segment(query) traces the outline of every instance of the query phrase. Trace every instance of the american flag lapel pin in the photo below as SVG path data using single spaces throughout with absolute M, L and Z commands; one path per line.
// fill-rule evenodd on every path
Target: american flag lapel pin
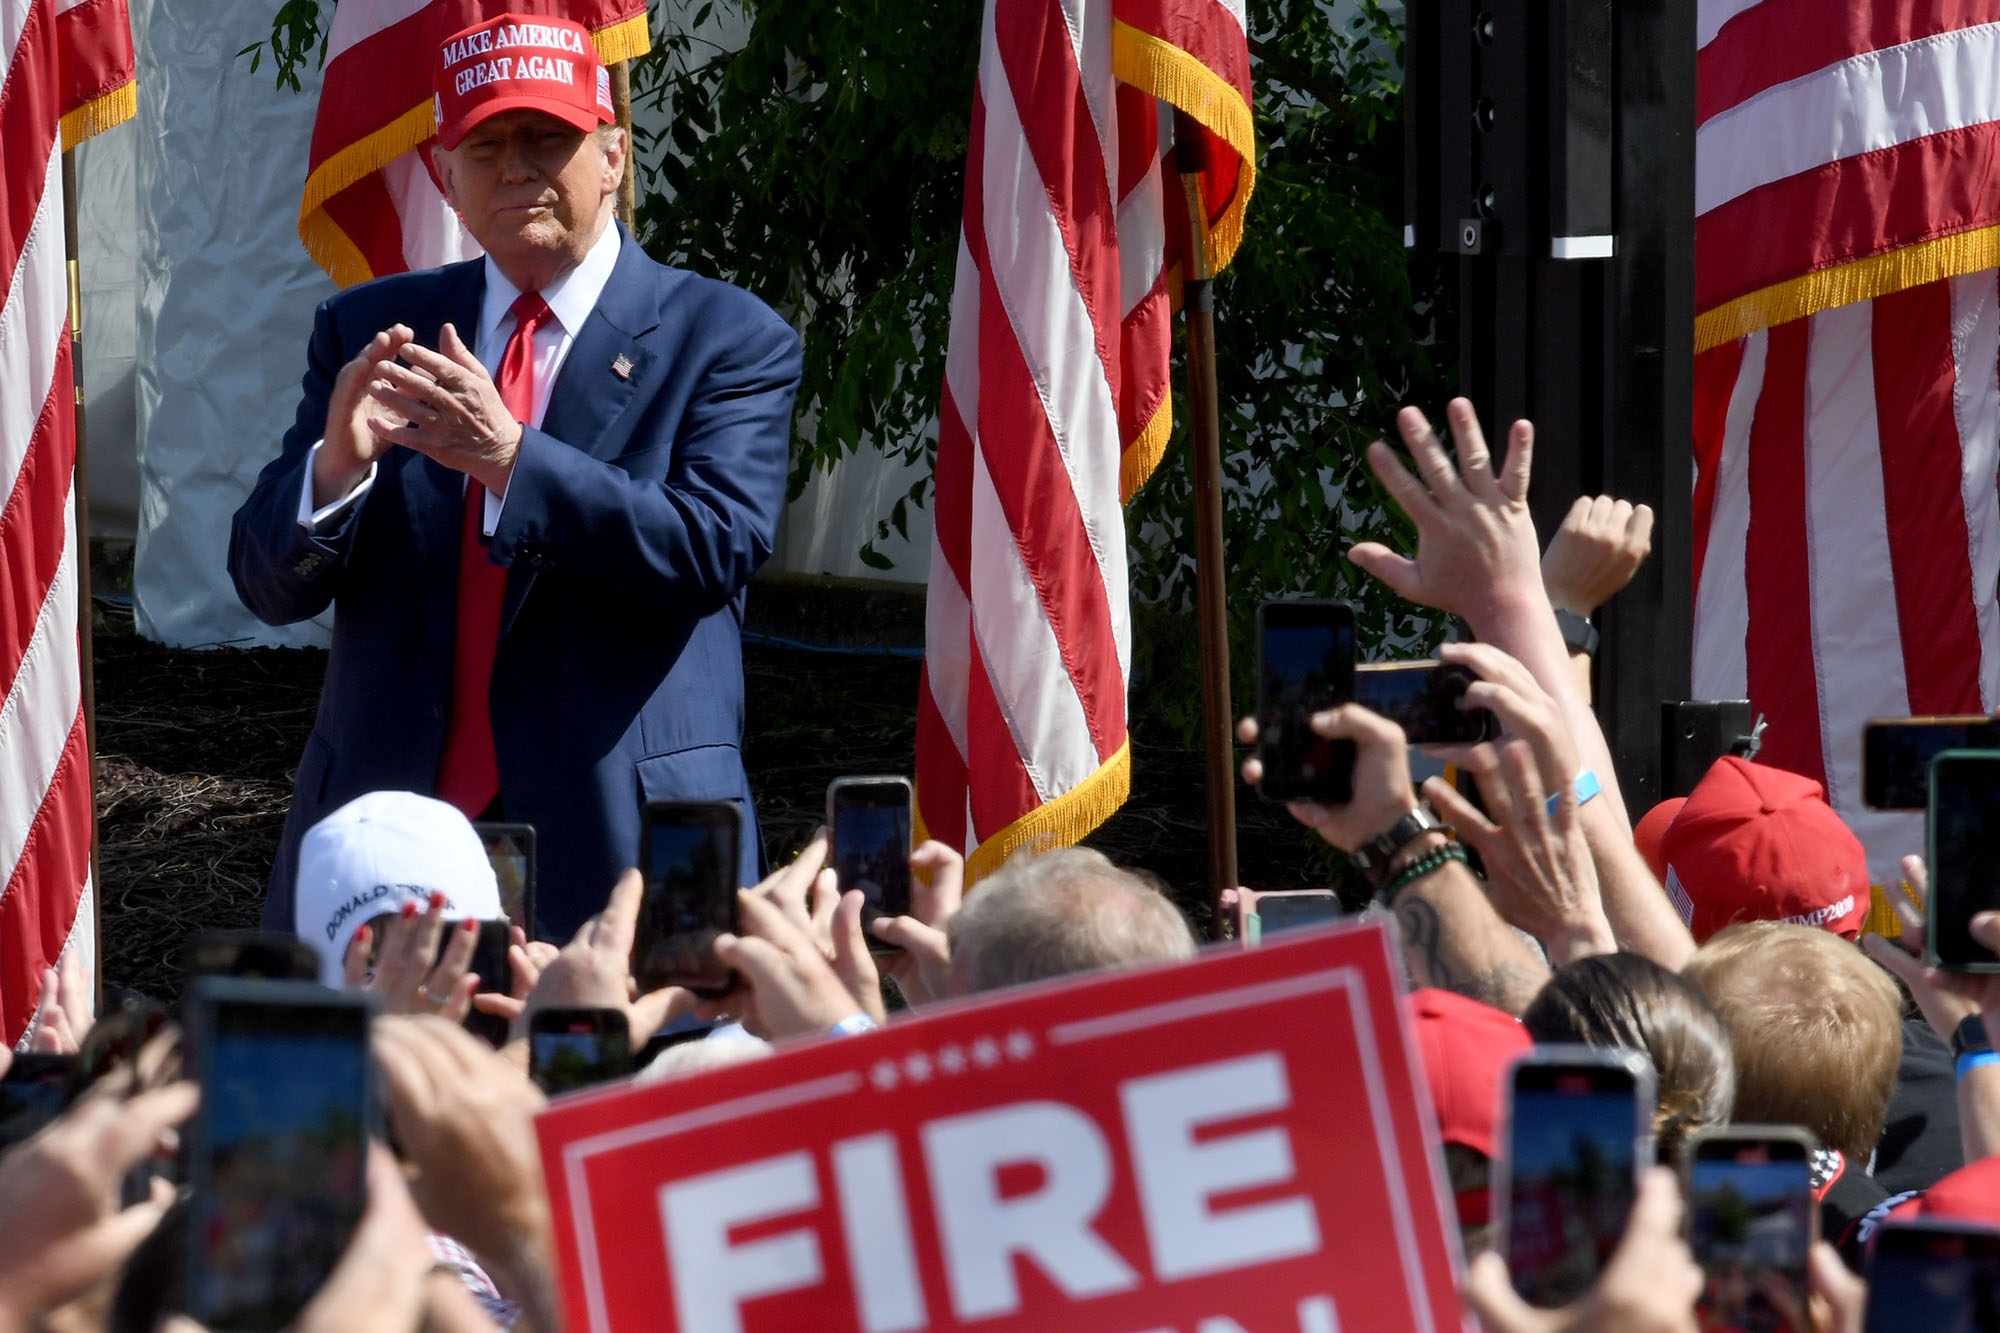
M 614 359 L 611 366 L 612 371 L 620 378 L 624 380 L 629 380 L 633 369 L 633 363 L 627 355 L 621 352 Z

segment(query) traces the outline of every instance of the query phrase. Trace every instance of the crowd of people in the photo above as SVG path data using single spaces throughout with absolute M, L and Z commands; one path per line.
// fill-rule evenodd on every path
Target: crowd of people
M 1916 959 L 1924 865 L 1907 859 L 1901 937 L 1858 939 L 1869 887 L 1861 847 L 1810 782 L 1736 757 L 1721 758 L 1692 794 L 1634 827 L 1551 602 L 1591 609 L 1627 579 L 1647 548 L 1645 512 L 1581 504 L 1543 557 L 1525 504 L 1533 436 L 1519 423 L 1497 470 L 1468 403 L 1449 407 L 1456 458 L 1414 409 L 1398 418 L 1414 473 L 1384 444 L 1370 462 L 1418 531 L 1413 557 L 1361 545 L 1354 562 L 1412 600 L 1462 619 L 1477 638 L 1439 651 L 1476 675 L 1465 704 L 1494 712 L 1502 735 L 1448 756 L 1474 776 L 1479 802 L 1437 777 L 1415 786 L 1406 738 L 1395 725 L 1350 703 L 1315 716 L 1315 731 L 1354 744 L 1353 799 L 1341 805 L 1293 804 L 1295 816 L 1349 852 L 1422 807 L 1436 817 L 1369 867 L 1400 941 L 1408 1014 L 1435 1111 L 1439 1171 L 1459 1205 L 1467 1307 L 1494 1330 L 1695 1330 L 1696 1308 L 1709 1281 L 1690 1255 L 1674 1163 L 1691 1134 L 1737 1121 L 1802 1127 L 1811 1133 L 1819 1235 L 1811 1260 L 1812 1328 L 1859 1333 L 1871 1236 L 1885 1219 L 1912 1215 L 2000 1223 L 2000 1073 L 1983 1026 L 2000 1022 L 2000 979 L 1930 970 Z M 663 1029 L 708 1021 L 706 1039 L 673 1043 L 632 1078 L 658 1080 L 922 1015 L 930 1004 L 1095 969 L 1174 964 L 1198 952 L 1190 926 L 1152 880 L 1081 848 L 1022 853 L 967 892 L 960 857 L 935 841 L 916 847 L 913 911 L 864 923 L 862 894 L 837 883 L 823 832 L 791 863 L 740 894 L 741 929 L 714 942 L 735 988 L 704 998 L 674 987 L 639 994 L 630 965 L 643 885 L 634 869 L 563 946 L 515 935 L 509 992 L 479 991 L 468 924 L 493 911 L 490 869 L 435 849 L 476 844 L 458 810 L 413 796 L 437 822 L 435 836 L 410 839 L 408 821 L 340 830 L 350 861 L 305 848 L 296 895 L 300 938 L 320 952 L 322 981 L 375 996 L 372 1046 L 389 1133 L 368 1151 L 366 1206 L 332 1274 L 296 1316 L 302 1330 L 558 1328 L 549 1218 L 531 1121 L 546 1099 L 528 1077 L 525 1032 L 539 1010 L 595 1007 L 623 1012 L 634 1052 L 658 1050 Z M 74 1101 L 0 1161 L 0 1330 L 193 1328 L 181 1304 L 188 1206 L 170 1165 L 199 1097 L 171 1024 L 142 1042 L 126 1011 L 93 1024 L 75 976 L 50 972 L 30 1052 L 82 1052 Z M 1641 1180 L 1622 1237 L 1585 1297 L 1560 1311 L 1526 1305 L 1492 1243 L 1489 1189 L 1504 1152 L 1501 1093 L 1510 1060 L 1552 1042 L 1642 1055 L 1657 1077 L 1656 1167 Z M 356 875 L 389 886 L 359 918 L 335 909 L 320 876 L 353 885 Z M 474 1012 L 507 1025 L 497 1049 L 462 1024 Z M 2000 919 L 1979 917 L 1974 936 L 2000 946 Z M 1556 586 L 1561 569 L 1588 571 L 1592 587 Z M 1578 800 L 1582 772 L 1595 773 L 1601 792 Z

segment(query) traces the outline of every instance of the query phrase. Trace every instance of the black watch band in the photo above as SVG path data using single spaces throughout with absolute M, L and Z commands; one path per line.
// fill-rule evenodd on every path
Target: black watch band
M 1565 643 L 1570 650 L 1594 657 L 1600 645 L 1600 632 L 1587 618 L 1570 611 L 1557 608 L 1554 613 Z
M 1378 890 L 1387 879 L 1386 870 L 1394 856 L 1416 839 L 1431 831 L 1442 830 L 1443 826 L 1426 806 L 1421 803 L 1401 815 L 1388 830 L 1349 852 L 1350 860 Z
M 1952 1032 L 1949 1044 L 1954 1061 L 1970 1054 L 1988 1052 L 1993 1049 L 1982 1013 L 1974 1012 L 1961 1021 Z

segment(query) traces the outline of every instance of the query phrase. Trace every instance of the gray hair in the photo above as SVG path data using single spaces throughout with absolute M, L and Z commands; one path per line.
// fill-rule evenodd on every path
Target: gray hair
M 969 994 L 1093 970 L 1191 958 L 1196 948 L 1189 927 L 1176 908 L 1150 879 L 1120 868 L 1094 849 L 1070 848 L 1013 859 L 977 886 L 946 927 L 954 970 Z

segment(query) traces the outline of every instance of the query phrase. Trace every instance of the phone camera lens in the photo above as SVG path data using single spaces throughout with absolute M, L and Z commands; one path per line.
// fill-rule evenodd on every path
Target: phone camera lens
M 1482 133 L 1491 131 L 1494 127 L 1496 119 L 1496 109 L 1491 99 L 1482 98 L 1476 105 L 1473 112 L 1474 127 Z
M 1482 11 L 1474 18 L 1473 31 L 1476 40 L 1483 46 L 1492 46 L 1496 39 L 1496 26 L 1493 14 L 1489 11 Z

